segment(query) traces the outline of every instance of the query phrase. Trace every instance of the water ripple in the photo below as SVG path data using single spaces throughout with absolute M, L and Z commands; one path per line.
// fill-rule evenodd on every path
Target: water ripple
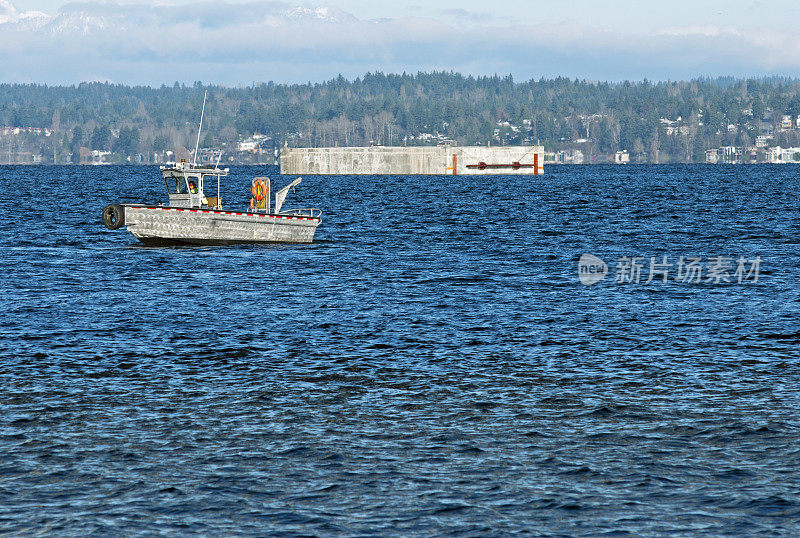
M 501 535 L 797 534 L 800 529 L 800 416 L 798 346 L 800 331 L 798 177 L 795 167 L 551 167 L 538 178 L 307 177 L 295 197 L 298 205 L 324 207 L 326 217 L 313 246 L 142 249 L 125 231 L 109 232 L 99 224 L 100 209 L 112 200 L 160 201 L 155 168 L 130 167 L 1 167 L 0 230 L 3 276 L 0 291 L 0 532 L 18 534 Z M 576 276 L 577 259 L 588 251 L 610 262 L 621 256 L 761 256 L 763 270 L 758 285 L 613 284 L 583 287 Z M 229 177 L 231 203 L 245 205 L 251 168 L 238 167 Z M 42 199 L 38 186 L 56 178 L 70 199 Z

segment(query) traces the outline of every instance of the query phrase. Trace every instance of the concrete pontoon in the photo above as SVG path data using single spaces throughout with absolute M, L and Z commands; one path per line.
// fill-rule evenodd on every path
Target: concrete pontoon
M 289 189 L 300 183 L 299 177 L 275 193 L 275 205 L 271 204 L 271 183 L 269 178 L 255 178 L 252 183 L 251 208 L 246 211 L 231 211 L 222 207 L 219 190 L 220 177 L 226 176 L 230 170 L 212 166 L 196 165 L 183 162 L 160 167 L 169 196 L 169 203 L 165 205 L 131 204 L 113 204 L 105 207 L 102 214 L 103 223 L 112 231 L 124 226 L 142 243 L 155 246 L 176 245 L 199 245 L 265 243 L 311 243 L 317 228 L 321 222 L 321 211 L 316 208 L 281 210 Z M 205 179 L 217 177 L 217 197 L 207 197 L 204 193 Z
M 539 175 L 544 173 L 544 146 L 509 146 L 487 147 L 482 146 L 390 147 L 378 146 L 364 147 L 292 148 L 287 146 L 281 149 L 280 156 L 281 174 L 323 175 L 436 175 Z

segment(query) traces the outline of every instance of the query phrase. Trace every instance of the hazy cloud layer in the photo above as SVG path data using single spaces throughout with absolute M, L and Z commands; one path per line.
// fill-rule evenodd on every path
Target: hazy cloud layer
M 304 7 L 282 2 L 259 2 L 240 4 L 205 2 L 179 6 L 167 4 L 125 4 L 90 2 L 67 4 L 53 17 L 37 12 L 19 12 L 5 0 L 0 0 L 0 68 L 5 82 L 74 83 L 91 79 L 138 84 L 204 81 L 234 85 L 262 81 L 317 81 L 343 74 L 351 78 L 373 70 L 392 72 L 427 70 L 452 70 L 472 74 L 512 74 L 518 79 L 557 75 L 604 80 L 685 78 L 703 75 L 800 75 L 800 37 L 789 33 L 747 31 L 711 26 L 672 27 L 647 35 L 585 27 L 569 20 L 554 24 L 502 26 L 487 14 L 453 11 L 447 24 L 431 19 L 410 17 L 364 21 L 332 7 Z

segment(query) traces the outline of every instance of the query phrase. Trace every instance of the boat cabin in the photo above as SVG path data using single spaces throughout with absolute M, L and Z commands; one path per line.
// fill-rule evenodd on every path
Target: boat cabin
M 220 169 L 216 166 L 201 165 L 188 163 L 183 160 L 179 163 L 168 163 L 160 168 L 169 196 L 169 207 L 198 208 L 204 207 L 213 208 L 219 208 L 221 204 L 219 189 L 219 177 L 228 175 L 229 168 Z M 217 197 L 206 197 L 204 189 L 205 178 L 211 176 L 217 176 Z

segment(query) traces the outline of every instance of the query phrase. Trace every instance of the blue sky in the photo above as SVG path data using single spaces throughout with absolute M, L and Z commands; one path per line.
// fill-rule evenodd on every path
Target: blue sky
M 800 77 L 800 34 L 794 29 L 800 17 L 800 3 L 732 0 L 651 2 L 577 0 L 570 2 L 505 0 L 417 1 L 322 0 L 315 2 L 248 0 L 164 0 L 103 2 L 95 0 L 67 3 L 56 0 L 0 0 L 0 79 L 7 82 L 73 83 L 88 80 L 152 84 L 201 81 L 237 85 L 269 80 L 292 82 L 319 81 L 341 74 L 351 78 L 368 71 L 453 70 L 468 74 L 513 74 L 517 79 L 563 76 L 601 80 L 661 80 L 723 75 L 746 76 L 773 75 Z

